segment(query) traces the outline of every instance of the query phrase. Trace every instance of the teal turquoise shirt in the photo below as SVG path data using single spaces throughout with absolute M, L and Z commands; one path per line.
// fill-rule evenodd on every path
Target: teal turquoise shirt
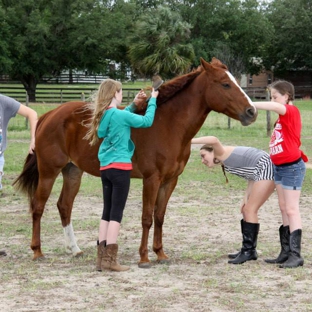
M 99 128 L 97 133 L 99 138 L 103 138 L 103 141 L 100 146 L 98 153 L 98 157 L 101 167 L 106 166 L 112 163 L 131 163 L 131 159 L 133 155 L 135 147 L 133 142 L 131 139 L 131 128 L 146 128 L 151 126 L 153 122 L 156 108 L 156 98 L 150 98 L 146 112 L 144 116 L 133 113 L 135 109 L 134 104 L 130 105 L 123 110 L 112 108 L 106 110 L 100 122 Z

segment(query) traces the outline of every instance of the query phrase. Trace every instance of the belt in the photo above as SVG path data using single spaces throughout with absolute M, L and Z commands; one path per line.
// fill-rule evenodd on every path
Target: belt
M 274 165 L 278 167 L 285 166 L 290 166 L 298 163 L 302 160 L 301 156 L 300 158 L 292 162 L 280 164 L 278 165 Z

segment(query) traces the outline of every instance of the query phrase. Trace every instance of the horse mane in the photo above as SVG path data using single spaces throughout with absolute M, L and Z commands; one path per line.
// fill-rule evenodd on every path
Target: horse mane
M 159 94 L 157 98 L 157 106 L 158 106 L 165 103 L 166 102 L 187 86 L 204 70 L 202 66 L 199 66 L 198 68 L 189 73 L 174 78 L 164 83 L 159 89 Z

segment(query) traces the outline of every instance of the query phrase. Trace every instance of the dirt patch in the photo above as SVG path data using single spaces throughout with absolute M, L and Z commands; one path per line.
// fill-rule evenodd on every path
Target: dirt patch
M 275 193 L 260 211 L 261 229 L 258 241 L 259 260 L 236 266 L 227 264 L 227 253 L 233 251 L 240 246 L 240 216 L 237 203 L 242 194 L 231 194 L 226 198 L 217 198 L 207 192 L 207 203 L 173 196 L 169 204 L 165 220 L 163 239 L 165 250 L 171 260 L 170 265 L 162 265 L 155 262 L 155 256 L 151 250 L 149 254 L 153 266 L 149 269 L 140 269 L 137 265 L 139 258 L 138 251 L 141 235 L 140 219 L 141 215 L 141 204 L 138 194 L 130 194 L 119 241 L 120 249 L 120 262 L 131 266 L 130 271 L 121 273 L 103 272 L 95 272 L 97 225 L 102 205 L 101 198 L 93 197 L 84 198 L 78 195 L 73 215 L 73 222 L 79 245 L 84 252 L 84 257 L 74 258 L 64 252 L 63 244 L 64 240 L 57 212 L 52 200 L 47 206 L 42 225 L 42 244 L 46 259 L 38 262 L 32 262 L 32 252 L 29 247 L 31 222 L 25 210 L 25 202 L 15 203 L 1 207 L 1 214 L 10 215 L 11 225 L 7 220 L 5 226 L 12 226 L 11 236 L 1 235 L 0 243 L 6 250 L 9 256 L 1 258 L 0 311 L 253 311 L 310 311 L 312 307 L 311 292 L 312 288 L 311 247 L 311 198 L 302 197 L 301 209 L 304 221 L 303 254 L 305 261 L 304 267 L 292 270 L 280 269 L 274 265 L 268 265 L 262 260 L 267 256 L 276 256 L 278 251 L 278 230 L 280 218 Z M 18 222 L 24 222 L 30 230 L 25 233 L 25 228 Z

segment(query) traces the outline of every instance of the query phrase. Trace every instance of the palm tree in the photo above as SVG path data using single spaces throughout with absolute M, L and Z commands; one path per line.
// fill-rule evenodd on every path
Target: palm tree
M 184 22 L 179 14 L 171 11 L 168 7 L 159 6 L 157 9 L 142 15 L 135 25 L 134 35 L 130 38 L 129 51 L 129 58 L 135 72 L 145 76 L 151 76 L 159 73 L 163 78 L 169 78 L 187 72 L 190 68 L 195 56 L 193 46 L 186 41 L 190 38 L 190 31 L 191 27 L 189 23 Z

